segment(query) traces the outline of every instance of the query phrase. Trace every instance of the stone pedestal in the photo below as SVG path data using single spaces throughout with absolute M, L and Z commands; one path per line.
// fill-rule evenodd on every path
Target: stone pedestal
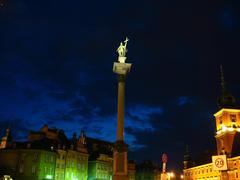
M 113 180 L 128 180 L 128 157 L 127 159 L 128 146 L 122 141 L 117 141 L 115 144 L 114 148 L 113 163 Z

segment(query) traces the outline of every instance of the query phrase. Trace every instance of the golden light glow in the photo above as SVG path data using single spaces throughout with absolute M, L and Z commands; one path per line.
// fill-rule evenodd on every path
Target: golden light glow
M 173 172 L 169 172 L 167 173 L 168 177 L 172 178 L 176 176 L 175 175 Z
M 219 130 L 215 133 L 218 135 L 222 133 L 229 132 L 234 132 L 235 131 L 240 132 L 240 128 L 237 128 L 229 127 L 222 125 L 220 130 Z
M 216 117 L 220 115 L 224 112 L 235 113 L 240 113 L 240 109 L 226 109 L 224 108 L 214 114 L 215 118 Z
M 227 131 L 227 127 L 225 126 L 223 126 L 222 129 L 223 132 L 226 132 Z

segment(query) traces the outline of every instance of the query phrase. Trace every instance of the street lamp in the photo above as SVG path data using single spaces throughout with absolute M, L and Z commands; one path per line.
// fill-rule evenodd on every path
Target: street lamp
M 168 178 L 169 180 L 170 180 L 170 179 L 175 177 L 175 174 L 173 172 L 169 172 L 168 174 L 167 172 Z

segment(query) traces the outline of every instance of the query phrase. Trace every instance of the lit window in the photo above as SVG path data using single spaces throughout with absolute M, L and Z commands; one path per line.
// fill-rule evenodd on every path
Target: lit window
M 236 115 L 234 114 L 229 116 L 231 117 L 230 118 L 232 122 L 236 122 Z
M 222 117 L 223 116 L 219 117 L 219 123 L 222 124 Z
M 32 172 L 33 174 L 36 173 L 36 167 L 34 165 L 32 168 Z
M 23 173 L 24 168 L 25 167 L 21 164 L 19 168 L 19 172 L 22 173 Z

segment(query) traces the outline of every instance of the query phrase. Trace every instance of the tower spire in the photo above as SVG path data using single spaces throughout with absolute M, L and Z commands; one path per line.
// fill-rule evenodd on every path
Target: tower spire
M 224 76 L 223 67 L 221 64 L 220 66 L 221 80 L 222 94 L 225 94 L 226 92 L 226 84 Z
M 227 91 L 226 84 L 224 76 L 223 69 L 222 65 L 220 65 L 221 85 L 221 91 L 222 91 L 221 95 L 218 99 L 218 109 L 227 108 L 235 108 L 236 106 L 236 101 L 234 97 L 235 96 L 233 96 Z
M 185 147 L 185 151 L 183 159 L 184 170 L 185 169 L 189 168 L 190 164 L 191 158 L 189 151 L 189 147 L 187 144 Z

